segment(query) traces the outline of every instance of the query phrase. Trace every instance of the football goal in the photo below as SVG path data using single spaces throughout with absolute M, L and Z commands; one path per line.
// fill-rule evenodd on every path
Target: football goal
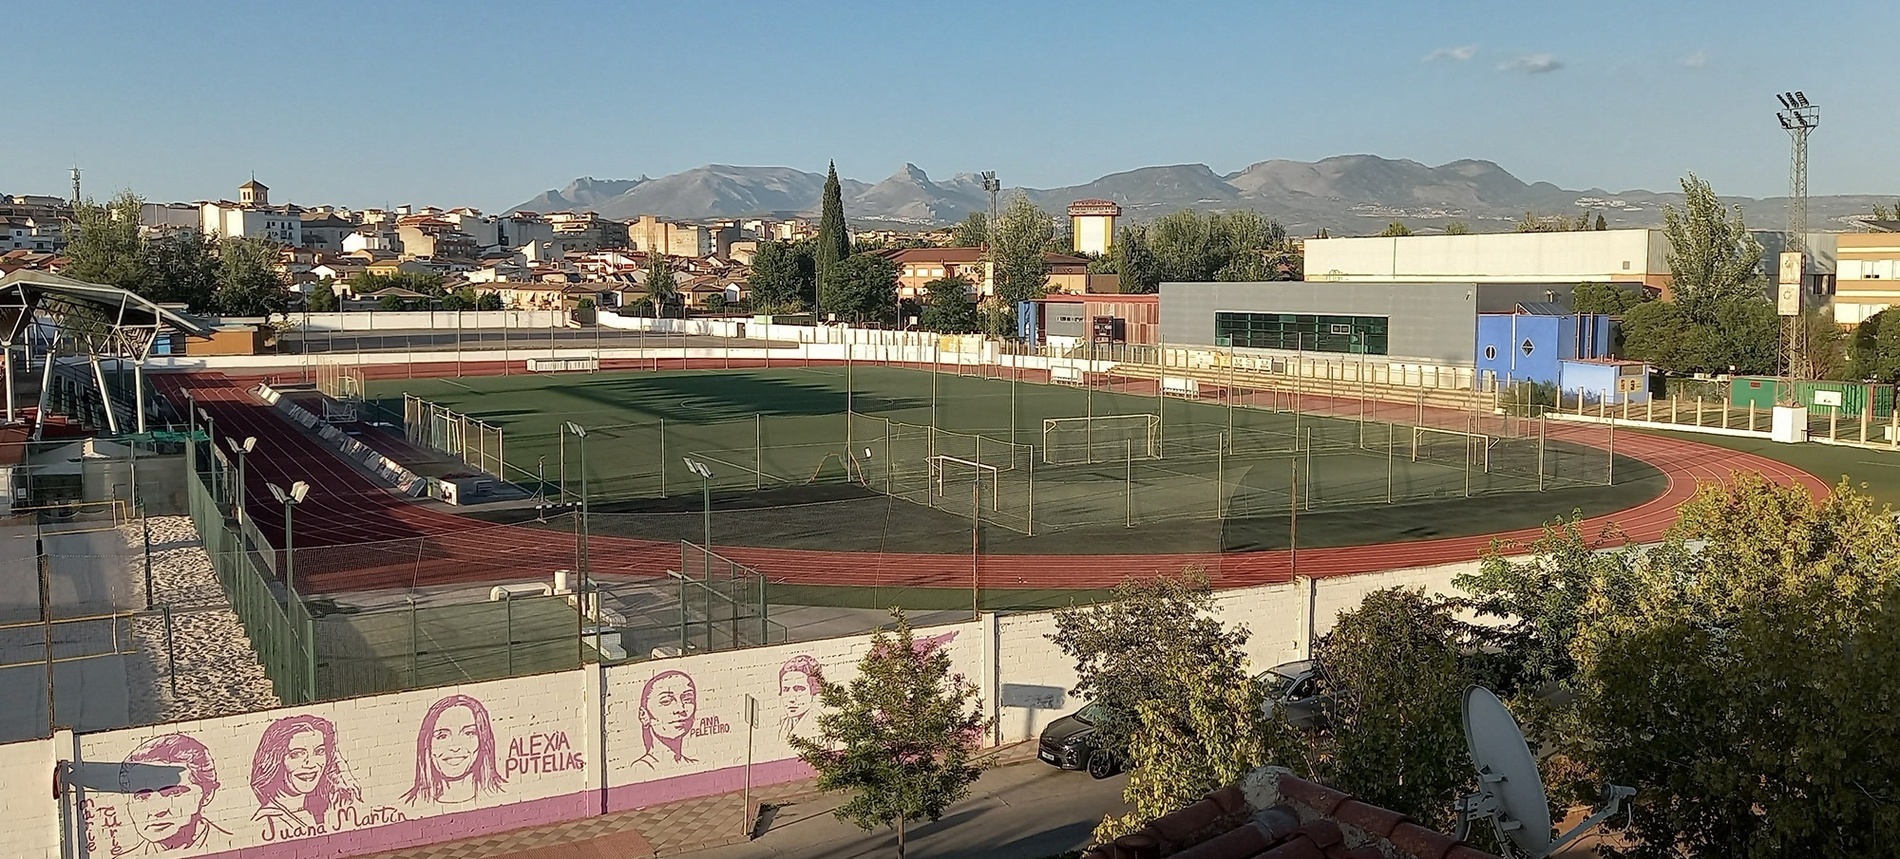
M 1046 464 L 1081 464 L 1116 461 L 1129 457 L 1140 459 L 1160 458 L 1161 419 L 1158 414 L 1140 414 L 1050 418 L 1044 420 L 1042 458 Z
M 959 487 L 975 483 L 980 489 L 987 488 L 992 511 L 1000 509 L 1000 470 L 997 466 L 967 459 L 945 455 L 931 455 L 926 458 L 929 466 L 932 494 L 936 497 L 945 497 L 950 487 Z
M 1491 452 L 1500 439 L 1487 434 L 1468 431 L 1421 426 L 1414 426 L 1412 433 L 1411 461 L 1417 462 L 1421 459 L 1445 461 L 1468 455 L 1471 464 L 1480 466 L 1485 474 L 1490 472 Z

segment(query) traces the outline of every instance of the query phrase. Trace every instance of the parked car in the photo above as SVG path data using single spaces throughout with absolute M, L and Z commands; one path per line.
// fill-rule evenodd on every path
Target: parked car
M 1319 691 L 1319 667 L 1316 660 L 1300 660 L 1271 667 L 1255 677 L 1263 690 L 1263 710 L 1269 718 L 1277 718 L 1300 730 L 1312 731 L 1326 727 L 1327 712 L 1330 708 L 1330 698 Z
M 1121 770 L 1121 763 L 1111 751 L 1096 746 L 1097 726 L 1107 714 L 1099 705 L 1091 703 L 1074 713 L 1055 720 L 1043 730 L 1039 738 L 1038 759 L 1062 769 L 1085 770 L 1096 779 L 1108 778 Z

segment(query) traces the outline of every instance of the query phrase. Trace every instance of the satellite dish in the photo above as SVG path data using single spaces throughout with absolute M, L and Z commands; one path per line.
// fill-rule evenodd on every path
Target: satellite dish
M 1547 796 L 1538 767 L 1515 718 L 1492 691 L 1475 685 L 1466 690 L 1463 702 L 1463 724 L 1472 761 L 1478 775 L 1477 793 L 1459 798 L 1458 838 L 1463 839 L 1472 820 L 1490 819 L 1501 843 L 1508 842 L 1531 859 L 1545 859 L 1620 810 L 1623 800 L 1635 794 L 1633 788 L 1611 785 L 1605 788 L 1605 806 L 1565 834 L 1553 839 Z

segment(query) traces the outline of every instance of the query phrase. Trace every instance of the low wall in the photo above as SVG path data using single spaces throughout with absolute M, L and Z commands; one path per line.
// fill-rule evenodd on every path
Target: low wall
M 808 777 L 785 737 L 813 731 L 818 705 L 808 678 L 814 670 L 835 681 L 850 681 L 870 639 L 860 635 L 407 692 L 166 725 L 0 745 L 0 804 L 10 825 L 0 828 L 0 855 L 34 858 L 114 856 L 148 850 L 174 857 L 341 857 L 447 841 L 738 790 L 749 772 L 755 786 Z M 957 671 L 976 681 L 996 723 L 989 742 L 1002 745 L 1032 738 L 1050 721 L 1075 709 L 1073 664 L 1050 641 L 1054 614 L 995 615 L 917 631 L 920 646 L 944 649 Z M 1305 655 L 1308 632 L 1325 633 L 1335 616 L 1371 590 L 1403 584 L 1449 593 L 1452 576 L 1472 569 L 1475 562 L 1223 592 L 1219 612 L 1253 631 L 1247 650 L 1256 670 Z M 55 760 L 77 761 L 64 804 L 47 789 Z M 138 793 L 169 785 L 186 788 L 170 796 Z M 747 699 L 757 701 L 758 724 L 746 723 Z M 163 839 L 186 833 L 188 843 L 165 847 Z M 62 855 L 61 820 L 72 823 Z
M 566 313 L 559 311 L 376 311 L 291 314 L 287 318 L 292 328 L 315 332 L 339 332 L 397 330 L 499 329 L 503 328 L 540 329 L 565 327 L 571 324 Z M 261 317 L 220 317 L 215 320 L 221 324 L 237 324 L 264 323 L 269 321 Z

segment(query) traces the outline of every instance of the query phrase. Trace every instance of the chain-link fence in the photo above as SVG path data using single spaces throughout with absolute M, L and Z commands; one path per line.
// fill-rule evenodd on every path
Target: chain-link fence
M 486 474 L 502 476 L 506 470 L 503 433 L 500 427 L 451 410 L 429 401 L 407 395 L 403 398 L 401 423 L 407 441 L 417 447 L 446 454 Z

